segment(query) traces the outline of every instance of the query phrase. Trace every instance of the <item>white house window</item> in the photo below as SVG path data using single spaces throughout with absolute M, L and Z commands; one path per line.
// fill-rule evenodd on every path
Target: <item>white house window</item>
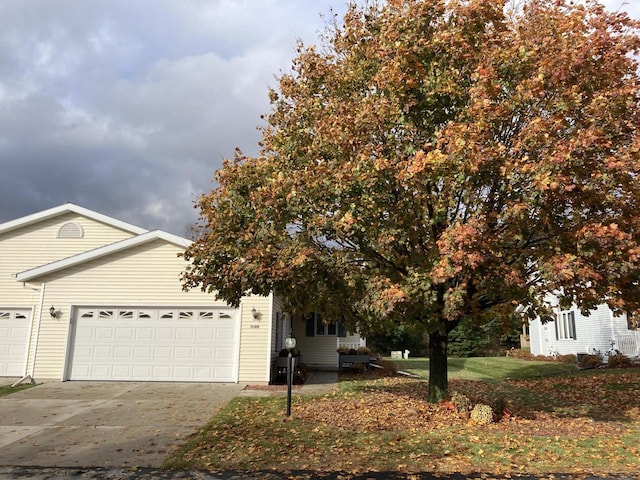
M 557 317 L 556 326 L 556 339 L 561 340 L 576 339 L 575 316 L 574 311 L 560 311 Z

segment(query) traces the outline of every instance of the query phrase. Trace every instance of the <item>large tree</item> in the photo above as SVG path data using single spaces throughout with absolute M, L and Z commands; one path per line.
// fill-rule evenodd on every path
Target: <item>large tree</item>
M 609 13 L 598 3 L 552 0 L 391 0 L 350 6 L 344 18 L 329 24 L 320 48 L 300 46 L 291 73 L 284 74 L 270 94 L 272 110 L 262 131 L 261 156 L 247 159 L 240 151 L 215 174 L 219 186 L 199 199 L 203 233 L 184 255 L 192 264 L 183 276 L 185 288 L 201 287 L 236 305 L 244 293 L 266 294 L 273 290 L 284 297 L 290 309 L 322 311 L 326 318 L 343 318 L 367 332 L 381 331 L 395 323 L 422 324 L 429 333 L 430 370 L 429 399 L 436 402 L 447 394 L 447 336 L 464 318 L 487 319 L 511 314 L 517 305 L 529 318 L 548 312 L 541 299 L 546 292 L 556 292 L 564 304 L 577 303 L 585 312 L 604 301 L 617 311 L 639 308 L 640 216 L 640 112 L 638 66 L 634 57 L 640 46 L 637 24 L 622 13 Z

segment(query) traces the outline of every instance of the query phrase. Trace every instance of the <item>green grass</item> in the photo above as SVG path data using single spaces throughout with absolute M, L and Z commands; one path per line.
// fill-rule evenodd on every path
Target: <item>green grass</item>
M 576 372 L 576 365 L 557 362 L 536 362 L 507 357 L 472 357 L 470 358 L 448 358 L 448 364 L 449 378 L 456 378 L 468 380 L 496 381 L 509 379 L 518 380 L 544 377 L 562 374 L 570 374 Z M 429 375 L 429 360 L 425 358 L 392 360 L 401 370 L 409 372 L 426 379 Z
M 0 397 L 7 395 L 36 386 L 35 384 L 22 384 L 15 387 L 11 387 L 10 385 L 4 386 L 0 386 Z

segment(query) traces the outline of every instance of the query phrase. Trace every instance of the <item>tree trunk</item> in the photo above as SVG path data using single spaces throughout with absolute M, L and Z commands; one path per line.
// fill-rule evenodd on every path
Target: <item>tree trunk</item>
M 443 334 L 436 330 L 429 335 L 429 381 L 428 402 L 435 403 L 447 398 L 448 380 L 447 348 L 448 346 L 448 334 Z

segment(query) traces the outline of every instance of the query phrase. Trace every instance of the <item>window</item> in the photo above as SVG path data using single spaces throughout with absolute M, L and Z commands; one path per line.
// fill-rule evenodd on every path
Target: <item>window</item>
M 572 311 L 563 311 L 558 314 L 556 323 L 556 339 L 561 340 L 571 339 L 576 340 L 575 317 L 575 313 Z
M 312 313 L 306 316 L 306 337 L 321 336 L 345 336 L 346 334 L 343 327 L 337 322 L 333 322 L 325 323 L 323 320 L 321 315 L 317 313 Z

